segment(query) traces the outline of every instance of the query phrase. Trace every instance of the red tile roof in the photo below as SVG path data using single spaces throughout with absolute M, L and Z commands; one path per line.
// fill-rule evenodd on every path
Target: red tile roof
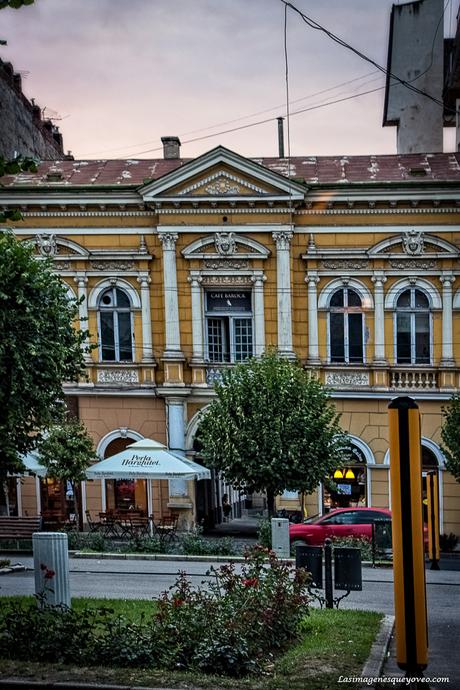
M 254 158 L 253 161 L 287 177 L 288 171 L 292 177 L 304 179 L 308 185 L 327 184 L 402 182 L 445 181 L 450 182 L 460 181 L 460 153 L 437 153 L 432 154 L 377 155 L 359 156 L 325 156 L 295 157 L 291 158 L 289 167 L 287 158 Z M 165 160 L 161 159 L 128 159 L 126 160 L 80 160 L 48 161 L 41 163 L 37 174 L 22 173 L 2 178 L 1 184 L 6 187 L 36 186 L 57 188 L 65 186 L 139 186 L 146 182 L 157 179 L 192 160 L 188 159 Z

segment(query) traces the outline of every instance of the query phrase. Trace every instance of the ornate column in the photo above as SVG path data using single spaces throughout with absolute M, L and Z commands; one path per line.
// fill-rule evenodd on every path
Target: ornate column
M 373 360 L 374 364 L 379 364 L 383 365 L 387 364 L 385 357 L 384 308 L 384 284 L 387 279 L 382 273 L 375 273 L 371 280 L 374 284 L 374 356 Z
M 143 344 L 142 349 L 142 363 L 153 363 L 154 361 L 153 353 L 151 315 L 150 294 L 150 287 L 151 280 L 147 272 L 139 274 L 137 280 L 140 285 L 141 299 L 142 333 Z
M 320 364 L 318 334 L 318 316 L 317 293 L 317 286 L 319 279 L 317 272 L 310 271 L 306 276 L 305 281 L 308 287 L 308 360 L 309 364 L 317 365 Z
M 79 312 L 80 330 L 88 330 L 89 327 L 88 322 L 88 311 L 87 288 L 88 278 L 83 274 L 77 274 L 74 279 L 74 280 L 77 285 L 77 294 L 79 302 L 78 308 Z M 89 351 L 85 351 L 84 356 L 85 363 L 91 363 L 92 361 L 91 353 Z M 85 349 L 90 346 L 88 335 L 83 342 L 83 346 Z
M 192 336 L 192 345 L 193 349 L 192 354 L 192 363 L 202 363 L 204 358 L 203 322 L 202 305 L 201 288 L 202 278 L 198 275 L 189 275 L 188 280 L 191 286 Z
M 251 279 L 253 283 L 254 326 L 254 352 L 255 356 L 261 356 L 265 349 L 265 325 L 264 302 L 264 283 L 267 278 L 263 275 L 254 275 Z
M 453 305 L 452 286 L 455 278 L 451 273 L 443 275 L 439 277 L 443 287 L 442 303 L 443 307 L 442 316 L 442 351 L 441 366 L 454 366 L 455 364 L 453 353 L 453 315 L 452 311 Z
M 158 235 L 163 249 L 164 298 L 165 310 L 165 325 L 166 337 L 164 358 L 183 359 L 180 343 L 179 313 L 176 268 L 176 252 L 175 248 L 178 237 L 178 233 L 167 231 L 159 231 Z
M 277 310 L 278 332 L 278 347 L 280 354 L 288 356 L 293 356 L 292 338 L 292 318 L 291 295 L 290 254 L 290 245 L 293 234 L 292 230 L 279 230 L 272 233 L 272 236 L 276 244 L 277 258 Z

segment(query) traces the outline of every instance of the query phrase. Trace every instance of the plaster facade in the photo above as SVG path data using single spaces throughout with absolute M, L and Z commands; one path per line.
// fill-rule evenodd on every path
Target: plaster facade
M 224 368 L 248 354 L 258 354 L 273 345 L 286 356 L 296 356 L 326 384 L 341 415 L 341 424 L 366 451 L 366 504 L 384 507 L 389 505 L 387 405 L 395 395 L 412 395 L 421 407 L 423 436 L 441 474 L 443 532 L 460 532 L 460 488 L 444 468 L 440 447 L 441 407 L 459 387 L 460 367 L 460 214 L 460 165 L 456 157 L 446 154 L 418 159 L 392 156 L 338 159 L 261 159 L 255 162 L 219 147 L 193 160 L 123 162 L 111 173 L 95 168 L 100 162 L 71 162 L 54 165 L 61 178 L 50 182 L 46 166 L 28 180 L 7 179 L 0 191 L 1 204 L 22 206 L 24 218 L 13 228 L 19 239 L 36 241 L 38 255 L 50 255 L 70 293 L 83 298 L 79 314 L 97 346 L 87 363 L 87 379 L 65 386 L 66 394 L 79 397 L 79 413 L 99 446 L 108 435 L 124 437 L 129 431 L 168 443 L 171 448 L 192 453 L 199 411 L 213 399 L 213 383 Z M 101 342 L 102 297 L 115 288 L 129 300 L 131 357 L 106 358 Z M 153 508 L 157 511 L 175 508 L 186 523 L 201 517 L 210 499 L 201 483 L 171 482 Z M 352 320 L 346 307 L 338 307 L 349 329 L 338 339 L 331 300 L 338 293 L 359 298 L 360 306 L 351 309 L 360 325 L 355 354 L 351 354 Z M 86 508 L 95 513 L 104 505 L 104 489 L 96 482 L 86 484 Z M 426 305 L 405 308 L 402 331 L 399 325 L 400 298 L 404 293 Z M 27 478 L 23 486 L 23 504 L 33 508 L 33 481 Z M 323 508 L 319 493 L 305 499 L 310 514 Z M 232 490 L 218 482 L 217 497 Z M 238 298 L 243 306 L 236 312 L 232 301 Z M 139 167 L 148 165 L 151 181 Z M 410 173 L 423 167 L 424 176 Z

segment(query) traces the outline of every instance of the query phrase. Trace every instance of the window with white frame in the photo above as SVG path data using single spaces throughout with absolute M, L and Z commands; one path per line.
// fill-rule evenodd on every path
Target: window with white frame
M 253 355 L 253 327 L 252 298 L 251 291 L 243 290 L 239 291 L 209 290 L 205 293 L 205 314 L 206 328 L 207 358 L 210 362 L 221 363 L 229 363 L 242 362 Z
M 100 352 L 101 361 L 112 362 L 133 361 L 133 328 L 131 302 L 125 291 L 116 287 L 110 287 L 100 295 L 98 302 L 98 317 Z
M 364 317 L 361 298 L 355 290 L 347 287 L 335 291 L 330 298 L 329 307 L 329 347 L 331 363 L 362 363 L 364 359 Z
M 431 312 L 429 299 L 423 291 L 414 287 L 405 290 L 399 296 L 396 303 L 395 323 L 396 343 L 396 364 L 430 364 L 431 360 Z

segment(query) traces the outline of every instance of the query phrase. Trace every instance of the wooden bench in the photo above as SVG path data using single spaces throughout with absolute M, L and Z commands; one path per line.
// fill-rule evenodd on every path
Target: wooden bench
M 0 544 L 5 541 L 12 542 L 16 542 L 16 548 L 19 548 L 19 540 L 32 540 L 32 534 L 41 530 L 42 524 L 42 519 L 40 516 L 28 517 L 16 517 L 0 516 Z

